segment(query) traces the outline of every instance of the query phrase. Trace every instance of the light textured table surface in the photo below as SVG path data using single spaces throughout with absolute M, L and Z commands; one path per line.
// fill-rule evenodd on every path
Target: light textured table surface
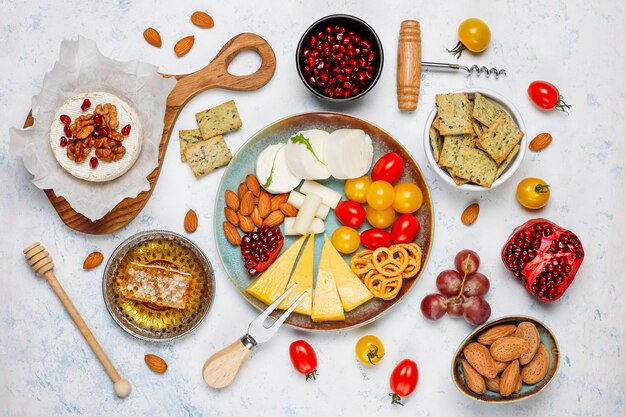
M 268 1 L 49 1 L 0 0 L 0 182 L 0 416 L 130 415 L 169 416 L 289 415 L 523 416 L 626 416 L 625 315 L 624 215 L 626 103 L 624 42 L 626 3 L 618 1 L 524 1 L 388 2 L 355 0 L 274 2 Z M 210 354 L 241 336 L 256 313 L 228 281 L 216 253 L 213 235 L 213 203 L 221 170 L 197 181 L 179 160 L 177 138 L 173 135 L 158 185 L 143 211 L 130 225 L 113 235 L 96 237 L 73 232 L 62 223 L 42 192 L 32 185 L 22 162 L 8 151 L 8 128 L 22 124 L 44 75 L 57 59 L 60 41 L 80 35 L 95 39 L 105 55 L 122 60 L 138 58 L 159 65 L 165 73 L 187 73 L 206 65 L 229 38 L 244 31 L 259 33 L 272 45 L 277 56 L 277 71 L 269 84 L 257 92 L 208 91 L 194 98 L 182 111 L 174 130 L 194 127 L 194 112 L 235 98 L 245 126 L 226 138 L 234 151 L 263 126 L 291 114 L 332 109 L 356 115 L 383 127 L 410 150 L 425 174 L 434 201 L 435 233 L 431 256 L 419 283 L 390 313 L 368 327 L 338 333 L 312 334 L 284 328 L 272 341 L 255 352 L 233 385 L 220 393 L 207 389 L 201 377 L 201 366 Z M 547 389 L 532 399 L 509 405 L 489 405 L 472 401 L 456 390 L 449 375 L 452 355 L 471 328 L 462 320 L 426 321 L 419 312 L 420 299 L 434 290 L 436 273 L 450 266 L 455 252 L 468 246 L 478 252 L 493 286 L 486 298 L 492 306 L 492 318 L 515 314 L 532 315 L 547 324 L 557 336 L 563 357 L 557 375 Z M 95 249 L 109 256 L 118 244 L 136 232 L 154 228 L 183 232 L 183 216 L 190 207 L 198 211 L 200 229 L 190 237 L 206 251 L 218 275 L 215 302 L 208 316 L 192 334 L 171 343 L 158 344 L 140 341 L 122 331 L 109 316 L 101 295 L 102 266 L 90 272 L 81 270 L 84 256 Z M 425 118 L 434 104 L 434 94 L 474 86 L 492 89 L 509 98 L 522 112 L 529 138 L 548 130 L 555 140 L 543 153 L 528 153 L 518 173 L 505 186 L 480 194 L 459 193 L 439 181 L 427 164 L 422 145 Z M 370 94 L 354 104 L 332 107 L 317 100 L 302 86 L 294 67 L 295 48 L 302 31 L 317 18 L 335 12 L 353 13 L 371 23 L 383 41 L 386 61 L 381 80 Z M 514 227 L 535 216 L 545 217 L 575 231 L 584 244 L 587 256 L 574 283 L 560 301 L 548 305 L 534 300 L 504 268 L 499 258 L 499 250 Z M 456 28 L 464 18 L 482 17 L 493 30 L 490 48 L 478 57 L 465 53 L 459 62 L 507 68 L 508 77 L 499 80 L 430 73 L 423 75 L 419 109 L 411 114 L 397 111 L 395 84 L 397 39 L 400 21 L 411 18 L 421 20 L 424 60 L 454 61 L 444 49 L 457 43 Z M 29 271 L 20 250 L 35 241 L 41 241 L 55 258 L 57 276 L 120 372 L 134 383 L 130 398 L 115 398 L 110 382 L 48 285 Z M 397 362 L 406 357 L 416 360 L 421 373 L 418 387 L 401 408 L 389 404 L 389 375 Z M 536 78 L 554 82 L 572 106 L 570 115 L 538 112 L 527 98 L 526 88 Z M 527 176 L 539 176 L 552 184 L 549 206 L 535 214 L 521 208 L 514 197 L 516 182 Z M 304 337 L 318 350 L 319 380 L 307 382 L 293 370 L 287 353 L 290 342 Z M 360 336 L 372 333 L 383 339 L 388 353 L 378 366 L 367 369 L 356 362 L 353 346 Z M 205 9 L 215 18 L 215 29 L 201 31 L 187 20 L 192 11 Z M 458 220 L 464 207 L 476 198 L 482 207 L 478 221 L 468 228 Z M 151 372 L 142 361 L 147 352 L 166 358 L 170 368 L 164 376 Z M 193 32 L 197 44 L 180 60 L 171 52 L 174 41 Z M 162 49 L 151 48 L 141 36 L 148 25 L 159 29 L 165 42 Z M 242 56 L 230 67 L 240 73 L 252 71 L 259 59 L 252 53 Z

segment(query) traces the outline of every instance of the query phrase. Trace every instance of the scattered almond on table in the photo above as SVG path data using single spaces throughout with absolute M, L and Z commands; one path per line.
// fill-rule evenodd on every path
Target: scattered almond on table
M 533 151 L 540 151 L 546 148 L 552 141 L 552 137 L 550 133 L 545 132 L 537 135 L 529 144 L 529 149 Z
M 195 36 L 191 35 L 181 39 L 175 44 L 174 49 L 175 54 L 179 57 L 183 56 L 189 52 L 193 46 L 195 41 Z
M 96 251 L 89 254 L 84 261 L 83 265 L 83 269 L 88 270 L 95 268 L 101 264 L 103 262 L 104 258 L 103 254 L 97 251 Z
M 190 19 L 193 24 L 199 27 L 204 28 L 214 28 L 214 21 L 212 17 L 208 14 L 201 11 L 197 11 L 192 14 Z
M 479 204 L 477 203 L 473 203 L 466 207 L 461 216 L 461 220 L 463 224 L 468 225 L 469 225 L 473 224 L 476 220 L 478 216 L 480 209 Z
M 144 360 L 147 366 L 153 371 L 157 373 L 161 374 L 165 373 L 168 367 L 166 362 L 158 356 L 153 354 L 147 354 L 144 356 Z
M 196 231 L 198 226 L 198 220 L 197 215 L 193 209 L 190 209 L 187 213 L 184 219 L 184 228 L 187 233 L 192 233 Z
M 146 29 L 145 29 L 143 33 L 144 39 L 151 45 L 155 47 L 159 48 L 162 46 L 162 42 L 161 37 L 159 33 L 156 29 L 150 27 Z

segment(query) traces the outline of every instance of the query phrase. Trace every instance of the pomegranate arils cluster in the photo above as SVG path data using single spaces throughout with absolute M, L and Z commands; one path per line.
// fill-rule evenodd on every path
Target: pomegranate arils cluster
M 373 62 L 376 56 L 376 52 L 372 50 L 372 45 L 370 40 L 361 37 L 356 33 L 348 30 L 342 26 L 337 25 L 333 26 L 327 26 L 324 30 L 312 35 L 300 52 L 300 65 L 307 82 L 317 91 L 328 97 L 335 98 L 348 98 L 358 95 L 374 79 L 376 68 Z
M 534 219 L 516 229 L 503 249 L 502 258 L 504 264 L 531 294 L 544 301 L 553 301 L 561 297 L 573 280 L 584 257 L 582 244 L 576 235 L 544 219 Z
M 244 265 L 250 275 L 252 276 L 267 269 L 276 258 L 283 246 L 284 238 L 278 226 L 272 227 L 264 226 L 243 236 L 241 243 L 241 252 L 244 259 Z

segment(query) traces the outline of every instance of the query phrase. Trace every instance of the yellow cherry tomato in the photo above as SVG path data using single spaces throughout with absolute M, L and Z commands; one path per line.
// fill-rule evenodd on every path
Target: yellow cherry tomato
M 367 202 L 373 209 L 378 210 L 383 210 L 389 207 L 393 204 L 394 198 L 394 190 L 392 185 L 385 181 L 374 181 L 370 186 L 367 192 Z
M 360 243 L 360 239 L 358 231 L 352 228 L 345 226 L 340 226 L 333 232 L 331 240 L 334 247 L 340 252 L 345 254 L 349 254 L 354 252 L 358 248 Z
M 372 227 L 380 229 L 385 229 L 392 225 L 393 221 L 394 223 L 396 213 L 392 206 L 382 210 L 375 210 L 369 205 L 366 210 L 366 218 L 368 222 Z
M 383 357 L 385 352 L 384 350 L 384 346 L 379 338 L 373 335 L 367 335 L 358 340 L 355 347 L 357 357 L 364 365 L 376 365 Z
M 544 207 L 548 202 L 550 195 L 550 190 L 546 182 L 538 178 L 529 177 L 521 181 L 518 185 L 516 193 L 517 198 L 521 205 L 529 209 L 538 209 Z
M 394 189 L 395 195 L 393 205 L 393 209 L 399 213 L 412 213 L 418 210 L 422 206 L 423 200 L 423 196 L 419 187 L 412 183 L 402 183 L 395 186 Z
M 458 29 L 458 35 L 461 42 L 469 51 L 476 53 L 484 51 L 488 47 L 491 36 L 490 30 L 484 21 L 476 18 L 470 18 L 461 23 Z
M 355 179 L 350 179 L 345 182 L 344 189 L 346 195 L 349 200 L 360 203 L 365 203 L 367 200 L 367 192 L 372 182 L 370 178 L 366 176 L 363 176 Z

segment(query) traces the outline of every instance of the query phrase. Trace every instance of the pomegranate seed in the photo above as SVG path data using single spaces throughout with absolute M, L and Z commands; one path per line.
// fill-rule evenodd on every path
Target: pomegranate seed
M 69 124 L 65 124 L 64 127 L 64 131 L 65 135 L 67 138 L 71 138 L 73 136 Z
M 102 116 L 100 114 L 96 114 L 95 116 L 94 114 L 94 123 L 99 126 L 100 125 L 102 124 Z
M 68 115 L 62 114 L 60 117 L 60 121 L 65 125 L 69 125 L 71 123 L 71 119 Z
M 89 164 L 90 162 L 90 166 L 92 169 L 96 169 L 98 165 L 98 158 L 96 158 L 95 156 L 91 158 Z
M 97 130 L 99 136 L 106 137 L 109 135 L 109 131 L 106 127 L 102 127 Z
M 67 144 L 67 138 L 65 136 L 61 136 L 60 139 L 60 145 L 61 147 L 65 147 Z
M 81 106 L 81 109 L 83 112 L 90 108 L 91 104 L 91 102 L 87 97 L 83 102 Z
M 131 130 L 131 126 L 130 124 L 126 124 L 121 130 L 122 135 L 127 136 L 128 136 Z

